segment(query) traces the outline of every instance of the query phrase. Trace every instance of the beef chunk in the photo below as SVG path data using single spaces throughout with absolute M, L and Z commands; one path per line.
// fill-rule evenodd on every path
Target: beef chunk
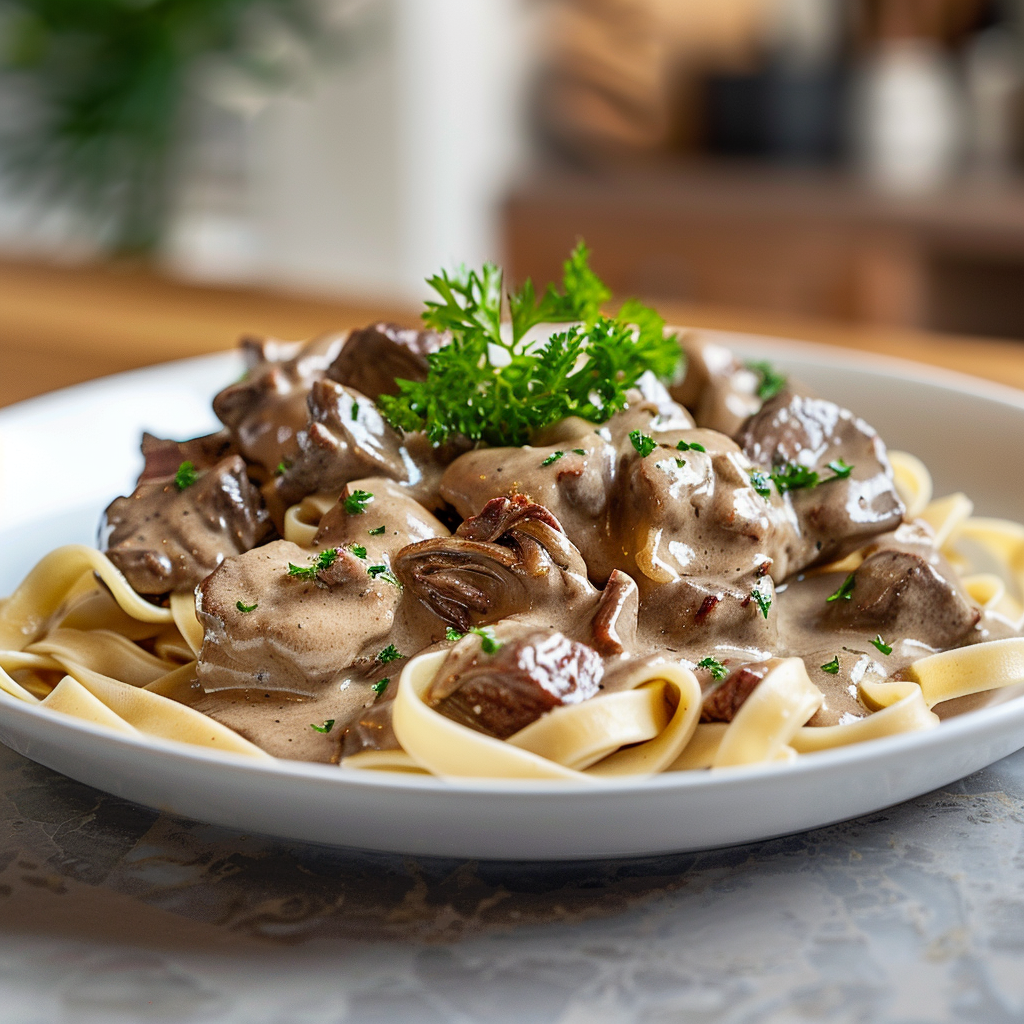
M 378 323 L 351 334 L 339 354 L 327 371 L 327 377 L 344 386 L 355 389 L 374 401 L 382 395 L 397 395 L 399 391 L 396 380 L 401 379 L 419 381 L 426 379 L 428 368 L 427 355 L 438 350 L 447 340 L 444 336 L 432 331 L 421 331 L 401 328 L 391 323 Z
M 880 634 L 888 639 L 895 637 L 914 639 L 933 647 L 943 649 L 956 647 L 980 620 L 980 609 L 970 601 L 950 568 L 937 555 L 931 559 L 910 551 L 882 550 L 868 557 L 853 575 L 853 586 L 849 600 L 839 599 L 829 603 L 824 620 L 828 628 L 841 628 Z
M 290 463 L 296 448 L 295 435 L 308 423 L 306 399 L 313 382 L 321 378 L 341 348 L 345 336 L 341 334 L 330 334 L 303 344 L 289 344 L 264 340 L 244 339 L 241 346 L 249 369 L 242 380 L 225 388 L 214 398 L 213 407 L 219 419 L 230 429 L 237 447 L 259 480 L 272 480 L 280 465 Z
M 309 567 L 311 553 L 287 541 L 276 541 L 225 562 L 201 584 L 197 596 L 197 613 L 204 627 L 204 638 L 197 674 L 206 691 L 255 688 L 315 696 L 342 670 L 356 665 L 359 671 L 372 667 L 374 655 L 387 645 L 401 598 L 400 590 L 381 578 L 370 578 L 365 561 L 346 549 L 340 549 L 333 563 L 310 580 L 292 575 L 288 566 Z M 246 612 L 237 607 L 239 602 L 257 606 Z
M 557 706 L 580 703 L 598 693 L 604 665 L 596 651 L 557 632 L 527 631 L 505 640 L 494 654 L 485 653 L 479 638 L 471 636 L 460 642 L 447 657 L 427 695 L 427 701 L 446 717 L 494 737 L 506 739 Z
M 897 528 L 905 510 L 896 492 L 884 445 L 872 427 L 833 402 L 793 394 L 787 391 L 768 401 L 760 411 L 748 421 L 737 440 L 752 463 L 771 471 L 794 463 L 818 473 L 821 481 L 815 486 L 792 490 L 788 494 L 800 528 L 800 537 L 790 554 L 790 572 L 813 563 L 835 560 L 864 545 L 869 538 Z M 854 468 L 847 478 L 836 478 L 828 464 L 840 458 Z
M 238 455 L 231 455 L 205 470 L 198 470 L 198 480 L 180 491 L 173 476 L 144 478 L 130 497 L 116 498 L 107 509 L 100 527 L 100 546 L 137 592 L 156 595 L 190 590 L 217 568 L 225 558 L 249 550 L 266 538 L 272 528 L 259 493 L 248 478 L 244 461 Z
M 719 685 L 713 687 L 704 700 L 701 718 L 702 722 L 731 722 L 740 708 L 756 687 L 768 673 L 770 667 L 768 661 L 744 665 L 735 670 Z
M 747 418 L 758 411 L 761 403 L 756 394 L 759 381 L 757 375 L 743 366 L 729 349 L 704 337 L 701 332 L 689 332 L 682 337 L 682 345 L 686 354 L 686 374 L 682 381 L 671 388 L 671 396 L 691 411 L 698 426 L 712 429 L 733 436 Z
M 182 463 L 189 461 L 198 469 L 208 469 L 234 451 L 233 441 L 229 431 L 223 430 L 216 433 L 181 442 L 157 438 L 147 432 L 143 434 L 141 449 L 146 463 L 138 481 L 173 477 Z

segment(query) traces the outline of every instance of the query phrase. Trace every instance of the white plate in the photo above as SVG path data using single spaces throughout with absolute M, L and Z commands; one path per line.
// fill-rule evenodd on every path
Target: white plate
M 1024 697 L 964 715 L 930 732 L 902 735 L 804 757 L 789 765 L 663 775 L 647 782 L 601 783 L 583 789 L 564 784 L 472 781 L 449 783 L 430 778 L 347 773 L 331 766 L 284 761 L 264 764 L 169 742 L 140 741 L 32 707 L 0 693 L 0 740 L 24 755 L 84 783 L 152 807 L 236 828 L 310 841 L 398 852 L 481 858 L 554 859 L 656 854 L 747 842 L 803 830 L 874 811 L 952 782 L 1024 746 Z M 164 436 L 188 436 L 214 427 L 208 397 L 240 370 L 235 356 L 216 356 L 126 374 L 49 395 L 0 412 L 0 593 L 8 593 L 42 553 L 61 543 L 92 540 L 100 511 L 114 494 L 128 492 L 139 465 L 138 436 L 144 427 Z M 843 402 L 876 426 L 890 445 L 912 451 L 931 466 L 939 493 L 962 488 L 974 498 L 981 513 L 1021 519 L 1019 480 L 1024 480 L 1024 393 L 966 377 L 867 355 L 842 354 L 816 346 L 731 335 L 726 342 L 746 354 L 768 356 L 823 395 Z

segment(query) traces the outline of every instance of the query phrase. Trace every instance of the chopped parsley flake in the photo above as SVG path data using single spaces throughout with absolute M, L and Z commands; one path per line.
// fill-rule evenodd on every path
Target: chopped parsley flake
M 332 730 L 335 724 L 335 719 L 329 719 L 324 721 L 322 725 L 311 724 L 310 727 L 319 733 L 326 734 Z
M 763 472 L 759 470 L 751 470 L 749 473 L 752 489 L 761 497 L 765 499 L 770 498 L 771 493 L 768 476 Z
M 677 450 L 684 451 L 694 450 L 702 453 L 706 453 L 706 447 L 701 444 L 694 442 L 687 442 L 681 439 L 676 446 Z
M 366 511 L 366 505 L 374 499 L 373 493 L 357 489 L 345 498 L 344 503 L 345 512 L 351 515 L 364 514 Z
M 827 598 L 827 602 L 833 602 L 839 600 L 851 600 L 853 591 L 855 586 L 855 576 L 851 572 L 837 590 Z
M 358 420 L 359 416 L 359 407 L 357 402 L 353 401 L 350 415 L 352 421 Z
M 388 583 L 397 587 L 402 588 L 402 584 L 387 565 L 382 564 L 369 566 L 367 570 L 369 576 L 373 579 L 379 578 Z
M 315 580 L 319 573 L 329 568 L 333 565 L 337 558 L 339 553 L 337 548 L 329 548 L 312 557 L 310 566 L 297 566 L 291 563 L 288 564 L 288 576 L 311 580 Z
M 643 433 L 638 429 L 630 432 L 629 438 L 635 450 L 643 457 L 647 457 L 657 448 L 657 444 L 653 438 Z
M 585 449 L 581 448 L 576 448 L 572 450 L 576 455 L 584 456 L 586 453 Z
M 828 468 L 832 471 L 834 475 L 831 479 L 844 479 L 848 478 L 855 467 L 846 463 L 844 459 L 839 458 L 828 463 Z
M 387 664 L 396 660 L 403 658 L 404 656 L 396 647 L 393 642 L 378 653 L 375 660 L 381 664 Z
M 819 481 L 819 474 L 815 471 L 797 463 L 786 463 L 771 473 L 771 478 L 780 494 L 790 491 L 815 487 Z
M 760 379 L 756 392 L 758 398 L 765 401 L 773 397 L 783 390 L 787 384 L 787 377 L 780 373 L 767 361 L 751 361 L 746 364 L 748 369 L 759 375 Z
M 545 467 L 552 464 L 560 459 L 565 455 L 564 451 L 559 450 L 552 453 L 542 461 L 541 466 Z
M 390 677 L 385 677 L 372 684 L 371 690 L 372 689 L 377 699 L 382 696 L 390 682 Z
M 685 460 L 680 458 L 675 459 L 675 463 L 678 468 L 684 468 L 685 464 Z
M 450 641 L 458 641 L 470 634 L 478 635 L 481 639 L 481 647 L 485 654 L 494 654 L 504 645 L 496 637 L 492 628 L 488 626 L 481 627 L 471 627 L 466 634 L 450 627 L 446 631 L 446 639 Z
M 178 491 L 184 491 L 186 488 L 195 484 L 199 478 L 199 474 L 193 462 L 186 460 L 180 464 L 175 474 L 174 483 Z
M 236 607 L 238 611 L 244 614 L 249 613 L 257 609 L 259 603 L 247 604 L 243 603 L 240 599 L 236 603 Z
M 729 673 L 723 664 L 715 658 L 709 656 L 702 659 L 696 663 L 696 668 L 707 669 L 710 673 L 712 678 L 718 681 L 724 680 Z
M 878 649 L 882 654 L 887 656 L 891 654 L 893 649 L 892 646 L 885 643 L 880 634 L 877 634 L 875 639 L 870 640 L 870 643 Z
M 835 675 L 839 673 L 840 667 L 838 656 L 836 654 L 832 660 L 820 666 L 823 671 L 831 675 Z
M 771 595 L 765 592 L 764 580 L 758 582 L 752 590 L 750 595 L 758 607 L 766 620 L 773 602 Z
M 348 549 L 358 558 L 363 559 L 367 559 L 367 548 L 361 545 L 351 544 Z
M 286 459 L 282 459 L 278 464 L 275 471 L 275 475 L 280 476 L 286 473 L 291 467 L 291 462 Z
M 368 531 L 368 535 L 373 536 L 379 536 L 384 534 L 386 530 L 386 525 L 382 525 L 378 527 Z

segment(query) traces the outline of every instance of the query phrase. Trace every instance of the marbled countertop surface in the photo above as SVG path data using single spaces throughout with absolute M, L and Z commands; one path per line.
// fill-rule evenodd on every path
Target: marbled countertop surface
M 209 1022 L 213 1024 L 472 1024 L 686 1024 L 808 1021 L 855 1022 L 1024 1022 L 1024 751 L 960 783 L 879 814 L 795 837 L 732 849 L 638 860 L 531 865 L 423 859 L 339 850 L 251 836 L 153 812 L 70 781 L 0 746 L 0 1023 Z

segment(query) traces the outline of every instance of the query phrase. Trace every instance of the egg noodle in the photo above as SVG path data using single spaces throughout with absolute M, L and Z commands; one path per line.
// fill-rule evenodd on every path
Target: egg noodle
M 367 750 L 343 759 L 343 768 L 425 773 L 446 777 L 480 777 L 582 781 L 776 762 L 885 736 L 938 727 L 940 718 L 932 709 L 946 701 L 1024 683 L 1024 638 L 1011 637 L 933 654 L 913 662 L 898 681 L 864 676 L 857 685 L 859 699 L 872 713 L 849 723 L 817 727 L 806 725 L 824 700 L 799 658 L 778 658 L 729 722 L 700 723 L 702 691 L 692 670 L 671 662 L 638 665 L 622 689 L 553 710 L 502 741 L 455 722 L 427 705 L 424 698 L 446 654 L 434 651 L 412 658 L 402 672 L 394 704 L 393 725 L 401 750 Z M 0 687 L 8 697 L 124 735 L 165 739 L 259 759 L 271 756 L 221 723 L 189 707 L 202 635 L 191 595 L 175 594 L 166 609 L 141 598 L 104 554 L 82 545 L 68 545 L 49 553 L 0 606 Z M 896 486 L 910 519 L 924 520 L 933 530 L 936 546 L 957 570 L 972 601 L 1021 627 L 1024 616 L 1024 525 L 1004 520 L 972 516 L 972 502 L 962 493 L 933 500 L 931 477 L 922 462 L 910 454 L 890 451 Z M 338 496 L 314 495 L 287 509 L 284 539 L 309 548 L 321 519 Z M 824 569 L 853 571 L 863 558 L 856 553 Z

